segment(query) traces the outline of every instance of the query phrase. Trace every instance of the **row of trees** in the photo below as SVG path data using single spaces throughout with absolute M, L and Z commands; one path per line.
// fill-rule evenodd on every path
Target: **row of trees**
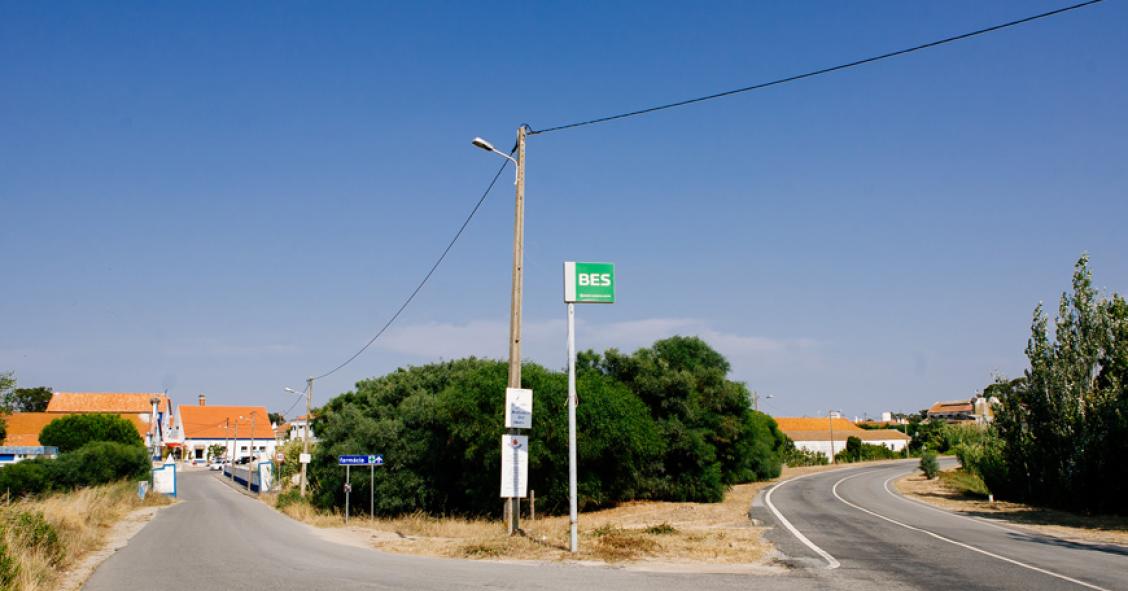
M 6 437 L 6 422 L 3 415 L 13 412 L 42 412 L 46 409 L 52 395 L 52 391 L 49 387 L 18 388 L 14 373 L 10 371 L 0 372 L 0 442 Z
M 1128 471 L 1123 470 L 1128 451 L 1128 304 L 1118 293 L 1102 299 L 1094 287 L 1086 256 L 1076 263 L 1071 292 L 1062 295 L 1051 339 L 1048 319 L 1040 304 L 1036 309 L 1026 353 L 1030 366 L 1023 377 L 1010 381 L 1000 381 L 989 389 L 1002 400 L 989 438 L 957 446 L 956 451 L 966 469 L 979 473 L 990 491 L 999 497 L 1084 512 L 1128 514 Z
M 778 476 L 785 439 L 769 416 L 751 410 L 747 387 L 727 379 L 728 362 L 698 338 L 674 337 L 628 355 L 612 350 L 601 355 L 587 351 L 578 359 L 580 506 L 588 508 L 634 499 L 717 501 L 731 484 Z M 311 469 L 315 504 L 327 509 L 343 505 L 343 472 L 333 458 L 340 454 L 383 452 L 387 464 L 376 473 L 376 510 L 383 515 L 423 510 L 438 514 L 485 515 L 497 511 L 504 392 L 508 370 L 504 362 L 472 358 L 405 369 L 358 383 L 356 390 L 336 397 L 321 409 L 316 426 L 320 442 Z M 567 469 L 566 374 L 525 363 L 522 371 L 523 385 L 534 392 L 534 423 L 530 433 L 530 488 L 536 490 L 538 511 L 557 513 L 567 510 Z M 354 499 L 367 506 L 367 478 L 353 483 Z

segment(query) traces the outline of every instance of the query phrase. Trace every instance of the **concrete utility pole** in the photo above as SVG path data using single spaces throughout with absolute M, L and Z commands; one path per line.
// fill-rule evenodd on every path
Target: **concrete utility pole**
M 517 135 L 517 148 L 514 233 L 509 348 L 508 387 L 521 389 L 521 334 L 523 275 L 525 164 L 526 142 L 527 130 L 525 126 L 520 126 Z M 511 535 L 519 530 L 520 498 L 509 499 L 511 514 L 509 522 L 509 531 Z M 518 429 L 510 429 L 509 434 L 518 434 Z
M 249 449 L 249 459 L 246 465 L 247 467 L 247 488 L 248 492 L 251 492 L 251 483 L 253 479 L 251 470 L 254 463 L 255 449 L 254 447 L 255 443 L 254 436 L 255 418 L 256 412 L 252 411 L 250 414 L 251 426 L 251 435 Z
M 305 424 L 303 428 L 303 456 L 308 457 L 310 446 L 311 406 L 314 377 L 307 378 L 306 399 L 306 407 Z M 307 491 L 307 462 L 300 462 L 301 466 L 300 485 L 301 497 L 306 497 Z
M 241 416 L 236 419 L 233 431 L 232 459 L 230 468 L 231 472 L 231 478 L 234 484 L 235 469 L 237 457 L 233 457 L 237 454 L 238 440 L 238 434 L 237 432 L 239 421 L 242 417 Z

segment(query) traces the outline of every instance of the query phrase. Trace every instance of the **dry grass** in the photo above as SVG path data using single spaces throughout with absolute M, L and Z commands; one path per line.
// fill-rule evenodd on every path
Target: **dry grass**
M 522 519 L 523 536 L 507 536 L 504 523 L 495 520 L 437 517 L 420 513 L 393 518 L 354 517 L 345 528 L 341 515 L 318 512 L 304 504 L 291 504 L 280 510 L 292 518 L 323 528 L 335 528 L 332 536 L 342 541 L 359 539 L 369 546 L 397 553 L 477 559 L 568 560 L 647 565 L 762 565 L 767 563 L 772 548 L 762 535 L 765 528 L 752 522 L 747 515 L 753 501 L 762 489 L 775 484 L 777 480 L 733 486 L 720 503 L 630 502 L 613 508 L 583 513 L 580 517 L 580 553 L 568 553 L 569 523 L 567 516 L 539 517 L 535 520 Z M 817 466 L 793 469 L 785 468 L 781 479 L 832 469 L 838 466 Z M 264 501 L 274 506 L 274 497 L 264 494 Z
M 8 550 L 19 570 L 11 588 L 21 591 L 37 591 L 55 589 L 66 569 L 81 560 L 83 556 L 101 546 L 109 529 L 116 523 L 135 509 L 145 506 L 169 504 L 171 501 L 160 495 L 151 495 L 144 501 L 137 499 L 135 483 L 125 482 L 116 484 L 87 488 L 68 493 L 52 495 L 45 498 L 13 501 L 0 507 L 0 513 L 6 516 L 16 515 L 22 512 L 39 513 L 53 529 L 57 537 L 57 543 L 29 546 L 24 540 L 14 539 L 14 528 L 5 528 L 4 535 Z
M 1128 518 L 1116 516 L 1088 516 L 1005 501 L 991 502 L 967 485 L 966 480 L 953 470 L 946 470 L 939 479 L 929 480 L 918 473 L 907 476 L 895 482 L 898 491 L 907 496 L 938 507 L 976 517 L 984 517 L 1004 521 L 1040 533 L 1072 540 L 1128 546 Z

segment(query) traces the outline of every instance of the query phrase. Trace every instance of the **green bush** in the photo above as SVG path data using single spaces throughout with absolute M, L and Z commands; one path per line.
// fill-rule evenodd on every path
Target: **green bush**
M 634 499 L 719 501 L 730 484 L 778 476 L 786 440 L 771 417 L 750 409 L 748 388 L 726 379 L 728 362 L 698 339 L 673 338 L 627 356 L 611 350 L 604 357 L 588 351 L 578 356 L 578 472 L 579 504 L 585 510 Z M 338 396 L 319 411 L 315 428 L 320 439 L 310 469 L 314 505 L 324 508 L 341 508 L 345 473 L 334 459 L 339 454 L 383 453 L 387 464 L 375 472 L 376 513 L 388 515 L 422 510 L 434 514 L 494 515 L 499 508 L 498 487 L 507 364 L 474 358 L 405 369 L 358 383 L 355 391 Z M 534 425 L 529 434 L 529 488 L 536 491 L 538 513 L 561 513 L 568 508 L 567 375 L 532 364 L 523 365 L 522 385 L 534 392 Z M 368 510 L 369 479 L 364 471 L 354 475 L 352 498 L 357 514 Z
M 826 454 L 820 452 L 816 452 L 796 447 L 793 441 L 788 438 L 785 444 L 785 448 L 782 455 L 782 460 L 785 465 L 792 467 L 813 466 L 830 464 Z
M 75 451 L 61 454 L 55 459 L 37 459 L 27 460 L 0 468 L 0 489 L 14 496 L 34 495 L 57 491 L 66 491 L 81 487 L 108 483 L 125 479 L 135 480 L 145 478 L 148 474 L 151 466 L 146 450 L 140 446 L 108 442 L 94 442 Z
M 10 553 L 7 545 L 4 541 L 4 532 L 0 530 L 0 590 L 6 591 L 13 588 L 17 576 L 19 572 L 18 564 Z
M 42 429 L 39 438 L 42 445 L 58 447 L 60 453 L 77 450 L 88 443 L 106 441 L 142 446 L 143 442 L 134 424 L 118 415 L 112 414 L 93 413 L 69 415 L 53 420 Z
M 847 463 L 891 459 L 902 457 L 902 454 L 893 451 L 883 446 L 863 443 L 860 438 L 851 435 L 847 440 L 845 448 L 835 456 L 836 461 L 842 463 Z
M 300 494 L 300 490 L 296 488 L 291 488 L 284 491 L 277 496 L 275 503 L 276 508 L 281 509 L 291 505 L 302 503 L 304 502 Z
M 56 530 L 44 517 L 42 513 L 37 511 L 17 510 L 10 510 L 3 513 L 3 526 L 8 541 L 18 547 L 35 549 L 53 565 L 59 566 L 64 558 L 64 550 Z
M 920 460 L 919 467 L 928 479 L 935 479 L 939 473 L 939 464 L 936 453 L 932 451 L 925 451 L 922 455 Z

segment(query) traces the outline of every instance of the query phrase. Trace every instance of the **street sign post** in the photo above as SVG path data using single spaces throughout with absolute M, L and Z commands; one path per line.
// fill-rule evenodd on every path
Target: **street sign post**
M 346 467 L 346 481 L 345 488 L 346 496 L 345 519 L 347 524 L 349 513 L 349 496 L 351 492 L 350 469 L 353 466 L 368 466 L 370 469 L 370 516 L 374 516 L 374 467 L 383 466 L 385 462 L 382 454 L 350 454 L 350 455 L 338 455 L 338 465 Z
M 578 402 L 576 390 L 576 375 L 575 318 L 574 303 L 615 303 L 615 269 L 613 263 L 573 262 L 564 262 L 564 300 L 567 305 L 568 392 L 569 485 L 570 497 L 570 551 L 574 553 L 578 551 L 577 455 L 576 444 L 576 406 Z

